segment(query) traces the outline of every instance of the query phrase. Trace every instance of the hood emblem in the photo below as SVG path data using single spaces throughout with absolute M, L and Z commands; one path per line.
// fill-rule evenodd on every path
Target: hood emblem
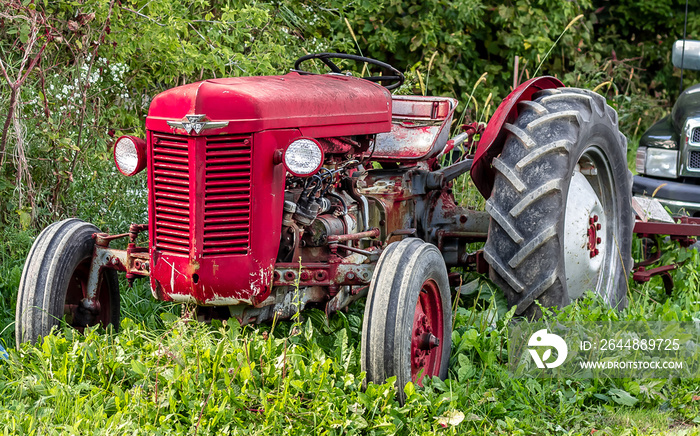
M 187 115 L 181 121 L 167 121 L 168 125 L 174 128 L 180 128 L 185 130 L 189 134 L 193 131 L 198 135 L 202 130 L 226 127 L 230 122 L 225 121 L 221 122 L 205 121 L 205 115 Z

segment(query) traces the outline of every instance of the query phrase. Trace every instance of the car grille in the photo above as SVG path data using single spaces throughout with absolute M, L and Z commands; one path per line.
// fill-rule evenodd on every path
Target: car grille
M 188 255 L 190 248 L 190 206 L 189 197 L 190 189 L 188 165 L 188 139 L 173 135 L 155 134 L 153 138 L 153 178 L 155 221 L 155 248 L 167 254 Z
M 691 138 L 691 142 L 698 143 L 700 143 L 700 128 L 694 128 L 692 131 Z
M 251 191 L 250 181 L 251 177 L 251 142 L 249 138 L 241 137 L 210 137 L 206 141 L 205 175 L 203 256 L 229 254 L 246 254 L 249 248 Z
M 700 151 L 690 151 L 688 155 L 688 163 L 687 165 L 689 169 L 700 169 Z

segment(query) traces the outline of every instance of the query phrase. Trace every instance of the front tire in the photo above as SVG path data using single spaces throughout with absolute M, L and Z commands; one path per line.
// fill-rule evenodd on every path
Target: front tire
M 450 303 L 450 291 L 446 267 L 441 254 L 435 246 L 416 238 L 409 238 L 390 244 L 382 254 L 375 269 L 368 293 L 363 323 L 361 353 L 361 367 L 367 373 L 367 382 L 384 383 L 388 377 L 396 376 L 399 399 L 404 400 L 403 387 L 410 381 L 420 385 L 424 376 L 446 378 L 451 348 L 452 315 Z
M 16 311 L 16 322 L 15 329 L 17 346 L 25 342 L 34 342 L 50 333 L 52 327 L 58 325 L 65 314 L 72 313 L 81 310 L 80 303 L 85 295 L 94 246 L 93 234 L 100 231 L 95 226 L 77 219 L 68 219 L 52 224 L 42 231 L 33 244 L 24 266 L 20 282 Z M 100 287 L 98 291 L 99 309 L 97 313 L 85 313 L 83 318 L 67 316 L 68 324 L 78 329 L 95 324 L 119 326 L 120 302 L 118 279 L 115 270 L 104 269 Z
M 591 91 L 571 88 L 541 90 L 534 100 L 519 103 L 520 114 L 514 123 L 504 125 L 509 133 L 501 155 L 493 160 L 496 176 L 493 191 L 486 204 L 491 220 L 488 239 L 484 249 L 485 258 L 490 265 L 490 277 L 504 292 L 510 306 L 517 305 L 516 314 L 530 317 L 540 315 L 535 300 L 547 307 L 564 307 L 590 289 L 611 305 L 621 309 L 627 305 L 627 280 L 632 263 L 631 246 L 634 217 L 631 206 L 631 174 L 627 167 L 626 138 L 618 130 L 616 111 L 607 105 L 603 97 Z

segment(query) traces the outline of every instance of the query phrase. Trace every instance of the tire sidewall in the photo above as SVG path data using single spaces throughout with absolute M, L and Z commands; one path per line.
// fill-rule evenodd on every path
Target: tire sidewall
M 92 233 L 98 231 L 95 227 L 87 225 L 85 229 L 81 229 L 79 234 L 75 237 L 73 249 L 69 251 L 60 258 L 60 263 L 55 262 L 49 267 L 53 270 L 50 274 L 54 279 L 54 284 L 47 284 L 54 290 L 51 292 L 46 292 L 44 296 L 44 308 L 49 309 L 49 313 L 44 317 L 47 320 L 46 325 L 58 325 L 64 313 L 64 306 L 66 302 L 67 290 L 70 282 L 77 267 L 86 260 L 91 258 L 94 250 L 94 241 L 91 237 Z M 82 235 L 87 235 L 87 238 L 83 238 Z

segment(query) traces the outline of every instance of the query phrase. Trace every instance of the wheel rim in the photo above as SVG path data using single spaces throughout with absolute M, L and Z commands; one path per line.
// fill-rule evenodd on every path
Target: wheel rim
M 443 346 L 442 342 L 444 329 L 442 305 L 438 284 L 432 279 L 428 279 L 423 284 L 415 307 L 411 340 L 411 380 L 421 386 L 423 377 L 428 376 L 439 376 L 442 362 L 442 354 Z
M 87 309 L 83 302 L 87 297 L 87 287 L 89 276 L 91 262 L 91 258 L 86 258 L 77 265 L 70 278 L 64 305 L 64 313 L 68 324 L 72 327 L 82 331 L 84 327 L 99 324 L 106 326 L 111 323 L 111 306 L 109 285 L 106 274 L 102 273 L 100 284 L 97 290 L 97 299 L 99 303 L 95 309 Z
M 573 300 L 590 290 L 603 297 L 607 303 L 612 304 L 610 291 L 615 287 L 611 282 L 615 276 L 610 272 L 615 271 L 616 253 L 614 227 L 619 220 L 618 208 L 615 199 L 616 186 L 608 160 L 600 148 L 593 146 L 586 149 L 579 159 L 572 176 L 567 196 L 565 212 L 564 233 L 565 267 L 568 297 Z

